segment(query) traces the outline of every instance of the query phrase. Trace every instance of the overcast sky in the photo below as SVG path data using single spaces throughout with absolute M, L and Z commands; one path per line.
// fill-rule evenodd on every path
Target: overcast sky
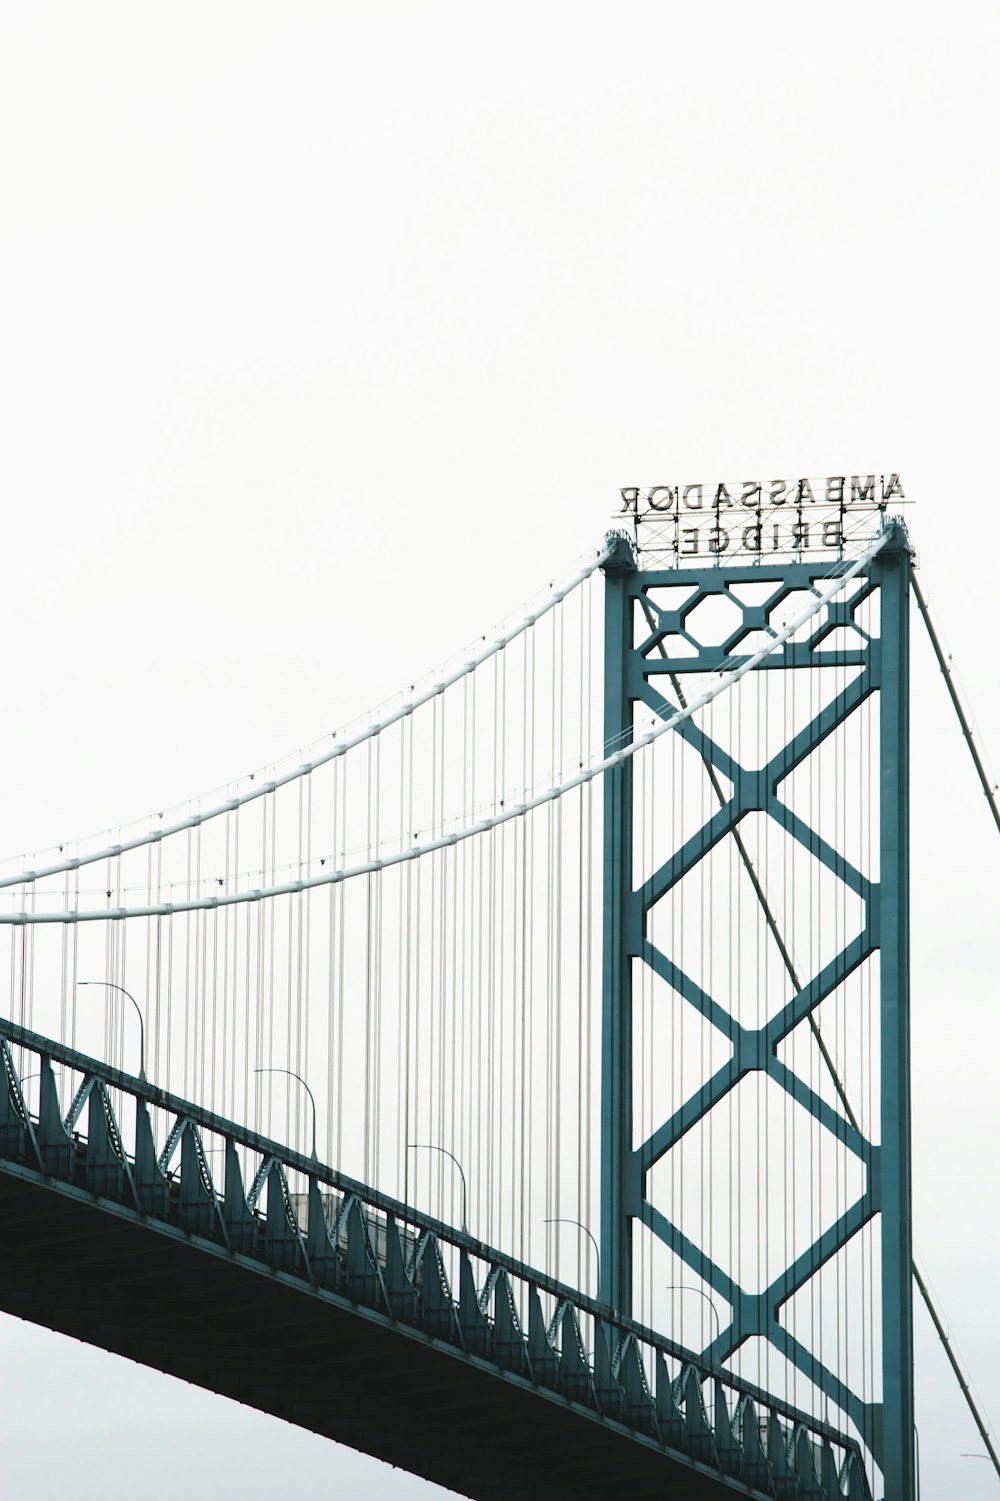
M 449 656 L 599 542 L 622 484 L 883 470 L 902 473 L 923 579 L 994 764 L 1000 761 L 995 605 L 998 220 L 996 176 L 1000 12 L 994 4 L 502 5 L 8 4 L 0 5 L 0 617 L 6 654 L 0 852 L 7 855 L 169 805 L 313 740 Z M 917 1245 L 991 1411 L 1000 1423 L 996 1262 L 1000 1217 L 996 1089 L 999 842 L 928 654 L 914 642 L 914 1107 Z M 428 1495 L 432 1488 L 288 1426 L 10 1319 L 0 1319 L 0 1418 L 8 1494 L 95 1497 L 141 1465 L 145 1499 L 230 1494 L 254 1501 L 289 1485 L 384 1498 Z M 926 1497 L 994 1497 L 998 1488 L 963 1408 L 918 1310 L 918 1407 Z

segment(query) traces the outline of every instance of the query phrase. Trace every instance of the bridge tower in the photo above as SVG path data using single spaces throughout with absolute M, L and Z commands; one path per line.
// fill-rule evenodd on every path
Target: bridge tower
M 642 1236 L 659 1241 L 731 1316 L 704 1353 L 728 1363 L 748 1341 L 765 1342 L 823 1405 L 841 1410 L 856 1428 L 888 1501 L 912 1501 L 915 1496 L 910 1145 L 908 859 L 908 607 L 911 555 L 903 524 L 890 520 L 883 547 L 845 590 L 748 673 L 776 702 L 833 675 L 834 696 L 806 688 L 807 717 L 777 716 L 778 743 L 764 742 L 777 717 L 757 706 L 755 737 L 716 732 L 703 714 L 684 720 L 670 736 L 713 788 L 696 826 L 673 830 L 654 818 L 649 825 L 665 845 L 640 864 L 637 759 L 625 759 L 606 776 L 604 797 L 601 1166 L 601 1296 L 625 1316 L 635 1313 L 637 1244 Z M 772 636 L 783 609 L 849 569 L 849 559 L 758 556 L 737 567 L 719 558 L 688 567 L 640 568 L 629 540 L 622 536 L 605 570 L 605 754 L 631 742 L 639 723 L 676 717 L 704 675 L 735 669 Z M 837 1181 L 859 1185 L 811 1237 L 756 1286 L 705 1240 L 711 1212 L 689 1221 L 683 1201 L 658 1198 L 651 1187 L 653 1170 L 693 1133 L 703 1134 L 746 1082 L 780 1105 L 758 1123 L 763 1137 L 794 1116 L 849 1164 Z M 722 1004 L 671 945 L 676 921 L 654 928 L 654 914 L 725 845 L 758 899 L 763 933 L 785 987 L 780 1006 L 767 1005 L 747 984 Z M 666 1090 L 668 1067 L 652 1078 L 663 1099 L 653 1128 L 636 1124 L 639 988 L 656 977 L 654 1004 L 684 1013 L 730 1052 L 689 1090 Z M 871 1279 L 869 1384 L 854 1379 L 849 1361 L 832 1359 L 785 1317 L 793 1299 L 811 1286 L 821 1300 L 824 1275 L 863 1239 Z M 823 964 L 813 964 L 809 923 L 832 922 L 831 883 L 861 916 Z M 768 828 L 818 872 L 815 892 L 798 895 L 767 863 Z M 860 835 L 872 855 L 867 871 L 841 838 L 855 780 L 869 788 Z M 775 1207 L 751 1202 L 744 1173 L 738 1208 L 722 1206 L 737 1244 L 752 1223 L 774 1224 Z M 845 990 L 862 969 L 868 977 L 869 1031 L 856 1027 Z M 809 758 L 814 796 L 806 815 L 787 790 Z M 797 1071 L 788 1046 L 794 1032 L 821 1060 L 814 1073 Z M 699 623 L 715 609 L 733 620 L 710 640 Z M 850 726 L 865 715 L 867 727 L 850 740 L 855 762 L 838 759 Z M 717 933 L 726 918 L 711 880 L 701 882 L 709 897 Z M 823 1145 L 799 1155 L 798 1171 L 815 1176 Z M 727 1132 L 746 1146 L 745 1118 L 731 1112 Z M 809 1192 L 818 1206 L 829 1186 L 812 1182 Z M 740 942 L 734 918 L 729 942 Z

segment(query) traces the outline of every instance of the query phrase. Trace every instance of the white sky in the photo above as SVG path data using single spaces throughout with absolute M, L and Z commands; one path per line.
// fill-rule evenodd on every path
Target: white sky
M 902 472 L 925 584 L 995 764 L 1000 764 L 1000 707 L 989 558 L 996 543 L 998 9 L 988 4 L 559 5 L 45 5 L 0 6 L 0 612 L 6 660 L 0 844 L 5 855 L 168 805 L 317 737 L 452 653 L 599 542 L 622 484 L 890 469 Z M 1000 1423 L 996 1273 L 1000 1196 L 996 1143 L 997 839 L 922 641 L 914 662 L 914 1093 L 917 1244 L 993 1416 Z M 145 1499 L 239 1493 L 247 1501 L 324 1482 L 350 1495 L 408 1498 L 432 1488 L 282 1424 L 17 1322 L 0 1319 L 0 1408 L 9 1495 L 105 1494 L 104 1465 L 141 1477 Z M 997 1494 L 978 1441 L 918 1311 L 918 1406 L 926 1497 Z

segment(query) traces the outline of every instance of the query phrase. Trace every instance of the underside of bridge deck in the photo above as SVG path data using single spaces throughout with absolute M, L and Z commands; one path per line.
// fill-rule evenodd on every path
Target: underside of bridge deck
M 163 1227 L 97 1197 L 4 1165 L 0 1166 L 0 1304 L 6 1312 L 117 1353 L 359 1449 L 473 1498 L 490 1498 L 651 1497 L 703 1498 L 757 1493 L 651 1444 L 615 1423 L 430 1337 L 327 1294 L 321 1294 L 184 1234 L 166 1234 Z

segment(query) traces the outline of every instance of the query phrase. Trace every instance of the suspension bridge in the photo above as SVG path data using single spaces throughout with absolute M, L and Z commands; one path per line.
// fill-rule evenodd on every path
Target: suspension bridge
M 0 1039 L 0 1307 L 342 1441 L 472 1497 L 666 1494 L 914 1501 L 913 1290 L 927 1302 L 966 1395 L 969 1389 L 913 1258 L 910 1193 L 908 739 L 910 596 L 929 624 L 904 526 L 873 501 L 842 524 L 835 550 L 810 554 L 802 527 L 786 551 L 688 560 L 666 534 L 644 547 L 619 532 L 518 622 L 306 754 L 108 836 L 78 840 L 0 868 L 0 932 L 10 985 Z M 998 827 L 994 797 L 932 629 L 931 636 Z M 969 1394 L 974 1417 L 1000 1473 L 991 1437 Z

